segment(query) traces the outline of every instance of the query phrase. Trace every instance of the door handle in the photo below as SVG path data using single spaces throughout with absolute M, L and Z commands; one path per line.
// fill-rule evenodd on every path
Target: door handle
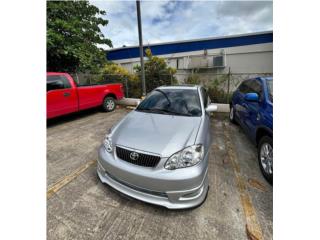
M 66 97 L 70 96 L 70 93 L 66 92 L 62 95 L 64 95 L 64 97 Z

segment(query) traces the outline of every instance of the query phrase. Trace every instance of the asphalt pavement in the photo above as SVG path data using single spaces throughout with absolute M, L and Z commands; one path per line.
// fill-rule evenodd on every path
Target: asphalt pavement
M 272 187 L 264 180 L 258 166 L 255 146 L 250 142 L 239 127 L 230 123 L 225 115 L 215 113 L 212 117 L 211 132 L 213 141 L 209 161 L 209 181 L 210 189 L 206 200 L 200 207 L 190 210 L 169 210 L 165 208 L 148 204 L 127 197 L 100 182 L 96 173 L 96 167 L 97 151 L 108 129 L 126 115 L 130 110 L 122 108 L 109 113 L 95 109 L 48 121 L 47 127 L 47 240 L 60 239 L 158 239 L 179 239 L 183 240 L 194 239 L 272 239 L 273 227 L 273 194 Z

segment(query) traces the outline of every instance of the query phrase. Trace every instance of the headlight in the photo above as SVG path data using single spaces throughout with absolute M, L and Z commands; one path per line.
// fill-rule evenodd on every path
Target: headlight
M 105 140 L 104 138 L 103 144 L 107 152 L 112 152 L 113 148 L 111 137 L 108 135 L 106 135 Z
M 169 158 L 165 164 L 165 169 L 171 170 L 193 166 L 195 165 L 203 159 L 204 153 L 204 149 L 203 145 L 194 145 L 189 147 L 188 147 L 174 154 Z

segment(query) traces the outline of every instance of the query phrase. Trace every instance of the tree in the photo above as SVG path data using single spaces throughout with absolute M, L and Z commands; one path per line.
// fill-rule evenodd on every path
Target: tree
M 83 71 L 97 72 L 99 68 L 103 67 L 106 61 L 105 51 L 97 46 L 99 44 L 105 44 L 112 47 L 112 44 L 110 40 L 105 38 L 100 29 L 99 26 L 106 26 L 109 22 L 99 16 L 106 15 L 106 12 L 101 10 L 95 6 L 91 5 L 88 1 L 47 1 L 47 71 L 64 71 L 68 72 Z
M 146 84 L 147 92 L 149 92 L 155 88 L 162 85 L 167 85 L 176 84 L 177 82 L 176 78 L 172 75 L 176 73 L 176 69 L 167 66 L 167 64 L 164 58 L 157 57 L 152 55 L 151 49 L 147 48 L 145 52 L 148 59 L 145 63 L 145 70 Z M 136 73 L 141 74 L 141 67 L 139 66 L 135 66 L 134 68 L 136 72 Z

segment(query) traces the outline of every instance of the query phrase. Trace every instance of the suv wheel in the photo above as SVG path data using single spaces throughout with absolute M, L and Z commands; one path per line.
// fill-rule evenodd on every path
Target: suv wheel
M 231 105 L 230 108 L 229 119 L 232 123 L 236 123 L 235 118 L 235 111 L 233 105 Z
M 103 107 L 104 111 L 109 112 L 113 111 L 114 110 L 116 106 L 115 99 L 112 97 L 106 97 L 103 102 Z
M 272 184 L 273 182 L 273 142 L 272 138 L 268 136 L 265 136 L 261 138 L 261 139 L 258 146 L 258 155 L 259 165 L 262 172 L 267 181 Z

